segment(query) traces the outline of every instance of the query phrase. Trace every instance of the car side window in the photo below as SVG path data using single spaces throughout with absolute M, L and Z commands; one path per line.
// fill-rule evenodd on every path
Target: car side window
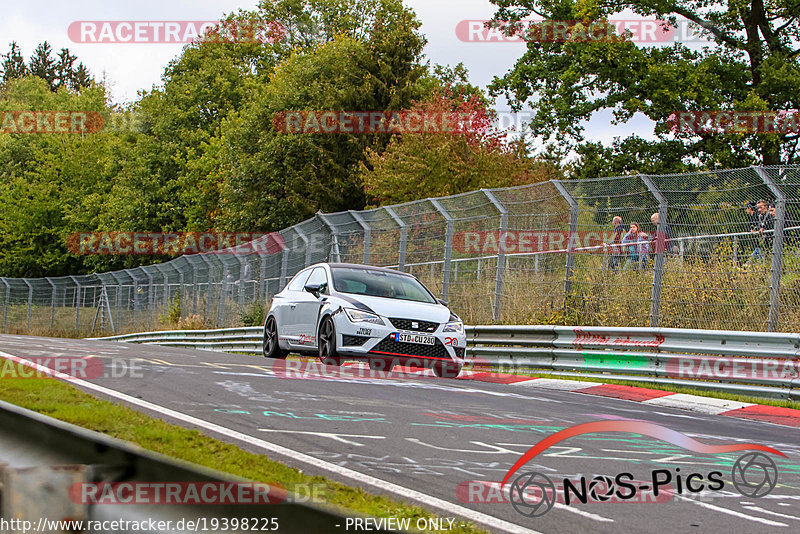
M 288 285 L 286 289 L 293 291 L 303 291 L 305 285 L 311 271 L 305 270 L 297 274 Z
M 305 285 L 313 285 L 320 284 L 320 293 L 325 294 L 329 294 L 328 283 L 328 279 L 327 274 L 324 268 L 320 267 L 314 269 L 307 281 Z

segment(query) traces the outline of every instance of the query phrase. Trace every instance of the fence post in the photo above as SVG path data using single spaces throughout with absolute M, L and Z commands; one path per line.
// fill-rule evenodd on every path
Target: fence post
M 500 214 L 500 234 L 498 237 L 498 254 L 496 270 L 495 293 L 494 297 L 493 318 L 494 321 L 499 321 L 501 314 L 502 292 L 504 280 L 505 264 L 505 253 L 504 249 L 505 237 L 507 231 L 508 217 L 508 211 L 492 191 L 485 189 L 481 189 Z
M 246 284 L 245 275 L 249 273 L 249 265 L 247 261 L 243 256 L 239 256 L 238 254 L 233 254 L 239 263 L 239 280 L 238 297 L 238 301 L 240 308 L 244 308 L 245 299 L 246 293 Z
M 404 271 L 405 267 L 408 233 L 408 225 L 397 214 L 391 207 L 384 207 L 383 209 L 388 213 L 400 228 L 400 240 L 398 254 L 398 271 Z
M 8 310 L 10 302 L 10 285 L 5 278 L 0 278 L 6 287 L 5 295 L 4 300 L 3 330 L 3 331 L 7 333 L 7 322 Z
M 147 268 L 142 267 L 142 271 L 148 279 L 148 293 L 147 304 L 149 309 L 150 321 L 150 328 L 154 325 L 154 300 L 153 278 L 151 274 L 145 269 Z
M 285 247 L 282 252 L 280 272 L 279 290 L 283 289 L 287 283 L 286 279 L 288 275 L 288 254 L 289 256 L 288 248 Z
M 371 228 L 360 213 L 350 210 L 348 212 L 362 228 L 364 232 L 364 242 L 363 263 L 366 265 L 370 265 L 370 260 Z
M 665 231 L 668 225 L 667 221 L 668 203 L 666 199 L 649 176 L 644 174 L 638 175 L 653 196 L 654 196 L 658 203 L 658 220 L 655 239 L 656 251 L 652 286 L 651 293 L 651 305 L 649 326 L 655 328 L 659 326 L 660 316 L 661 297 L 663 282 L 663 273 L 667 250 L 668 237 Z
M 454 229 L 454 219 L 440 202 L 436 199 L 429 199 L 437 211 L 445 218 L 446 222 L 445 253 L 443 268 L 442 293 L 442 300 L 448 301 L 450 278 L 450 272 L 452 253 L 452 248 Z
M 80 315 L 81 293 L 81 285 L 73 275 L 68 277 L 75 283 L 76 287 L 76 306 L 75 327 L 76 333 L 79 333 L 79 319 Z
M 304 243 L 304 263 L 303 268 L 308 267 L 311 263 L 311 254 L 312 252 L 309 238 L 299 227 L 295 226 L 293 228 L 298 235 Z
M 213 266 L 209 260 L 207 260 L 205 254 L 197 254 L 206 266 L 208 271 L 207 281 L 206 309 L 205 317 L 206 321 L 210 321 L 211 315 L 211 307 L 213 292 Z
M 331 233 L 332 239 L 332 245 L 330 254 L 330 258 L 332 262 L 341 262 L 340 253 L 338 239 L 338 231 L 335 226 L 331 223 L 325 214 L 324 215 L 321 211 L 317 213 L 319 217 L 328 228 Z
M 226 309 L 226 303 L 228 288 L 228 280 L 229 272 L 227 264 L 222 260 L 223 267 L 221 285 L 220 303 L 218 310 L 218 318 L 217 327 L 222 328 L 224 324 L 225 313 Z
M 54 328 L 55 305 L 56 303 L 56 286 L 54 282 L 48 277 L 44 279 L 52 286 L 51 305 L 50 323 L 51 335 Z
M 23 280 L 29 289 L 28 295 L 27 316 L 27 324 L 26 328 L 30 331 L 30 325 L 32 308 L 33 294 L 33 287 L 27 279 L 23 277 Z
M 574 253 L 572 244 L 576 235 L 579 206 L 573 197 L 559 180 L 552 180 L 553 184 L 559 193 L 566 201 L 570 207 L 570 215 L 568 231 L 567 251 L 565 265 L 565 279 L 564 283 L 565 301 L 565 307 L 572 289 L 572 279 L 574 268 Z
M 761 167 L 752 167 L 776 198 L 776 207 L 771 268 L 770 293 L 770 304 L 768 320 L 768 331 L 773 332 L 777 330 L 780 311 L 780 295 L 782 271 L 783 248 L 786 206 L 786 199 L 784 193 L 775 183 L 766 171 Z

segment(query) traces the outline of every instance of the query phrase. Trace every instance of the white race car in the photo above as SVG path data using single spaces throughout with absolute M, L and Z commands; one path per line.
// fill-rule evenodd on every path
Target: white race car
M 438 376 L 457 377 L 464 362 L 466 339 L 463 323 L 414 276 L 396 270 L 362 265 L 334 263 L 320 263 L 300 271 L 274 299 L 265 321 L 263 350 L 266 357 L 284 359 L 289 352 L 318 356 L 324 364 L 339 365 L 343 359 L 368 359 L 371 369 L 390 370 L 396 364 L 431 368 Z

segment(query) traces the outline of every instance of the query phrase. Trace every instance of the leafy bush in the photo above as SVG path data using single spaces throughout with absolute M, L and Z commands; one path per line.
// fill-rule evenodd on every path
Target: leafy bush
M 243 326 L 259 326 L 263 325 L 266 317 L 266 309 L 261 301 L 256 301 L 249 304 L 244 308 L 240 310 L 240 320 Z

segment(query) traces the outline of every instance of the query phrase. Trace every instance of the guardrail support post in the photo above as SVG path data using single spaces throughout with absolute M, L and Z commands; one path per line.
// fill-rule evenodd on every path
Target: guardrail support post
M 570 215 L 568 231 L 567 250 L 565 265 L 565 279 L 564 283 L 565 307 L 567 303 L 572 289 L 572 279 L 574 268 L 574 255 L 572 243 L 574 242 L 577 230 L 577 224 L 579 208 L 578 204 L 573 197 L 559 180 L 552 180 L 553 184 L 559 193 L 566 201 L 570 207 Z
M 362 228 L 364 233 L 364 240 L 363 263 L 366 265 L 370 265 L 370 260 L 371 228 L 360 213 L 350 210 L 348 212 Z
M 504 249 L 505 237 L 507 231 L 508 217 L 508 211 L 492 191 L 485 189 L 480 190 L 484 193 L 500 214 L 500 234 L 498 237 L 498 255 L 497 259 L 495 289 L 493 313 L 493 321 L 500 321 L 501 312 L 503 281 L 504 283 L 505 261 L 505 253 Z
M 331 223 L 325 214 L 324 215 L 321 211 L 316 214 L 328 228 L 331 234 L 332 238 L 332 243 L 330 255 L 330 260 L 333 262 L 341 262 L 338 238 L 338 231 L 335 226 Z
M 430 199 L 430 201 L 438 212 L 443 216 L 446 221 L 445 254 L 443 269 L 442 292 L 442 300 L 448 301 L 452 252 L 452 247 L 454 231 L 454 219 L 440 202 L 436 199 Z
M 761 167 L 752 167 L 755 171 L 776 198 L 774 230 L 771 269 L 770 292 L 770 304 L 768 320 L 768 331 L 773 332 L 777 330 L 780 311 L 780 295 L 782 271 L 784 234 L 786 207 L 786 199 L 784 193 L 775 183 L 766 171 Z
M 7 332 L 7 321 L 8 311 L 10 300 L 10 285 L 5 278 L 0 278 L 6 287 L 5 295 L 4 300 L 3 329 L 4 332 Z
M 405 271 L 405 267 L 408 233 L 408 226 L 397 214 L 391 207 L 384 207 L 383 209 L 388 213 L 400 228 L 400 240 L 398 252 L 398 271 Z
M 653 278 L 651 293 L 651 305 L 649 326 L 655 328 L 659 326 L 660 318 L 661 297 L 663 281 L 663 271 L 667 252 L 666 248 L 668 241 L 668 237 L 665 231 L 667 224 L 668 203 L 666 199 L 649 176 L 644 174 L 638 175 L 653 196 L 654 196 L 658 203 L 658 214 L 659 218 L 656 230 L 656 236 L 655 243 L 656 249 Z

